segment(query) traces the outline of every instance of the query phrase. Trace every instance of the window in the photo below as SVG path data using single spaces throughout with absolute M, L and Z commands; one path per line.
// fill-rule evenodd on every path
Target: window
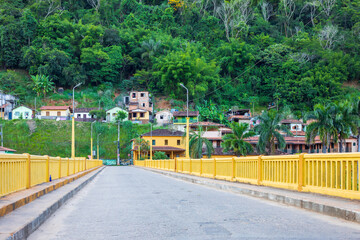
M 221 141 L 217 141 L 217 148 L 220 148 L 221 146 Z
M 180 140 L 177 140 L 177 145 L 180 145 L 181 141 L 180 143 Z
M 356 144 L 357 143 L 353 142 L 353 146 L 356 146 Z
M 152 107 L 152 102 L 150 102 L 149 105 L 149 107 Z
M 113 117 L 116 117 L 116 113 L 113 113 Z
M 77 118 L 81 118 L 81 114 L 77 114 Z
M 132 93 L 132 98 L 136 98 L 136 93 Z
M 87 115 L 85 114 L 83 114 L 83 118 L 86 119 L 87 117 Z
M 164 145 L 166 145 L 167 147 L 168 143 L 168 139 L 167 141 L 166 139 Z
M 141 97 L 145 97 L 145 93 L 141 93 Z
M 15 112 L 14 116 L 15 115 L 16 116 L 20 116 L 20 112 Z
M 152 140 L 152 145 L 156 145 L 156 140 Z
M 137 113 L 133 113 L 133 117 L 137 117 Z
M 61 112 L 57 112 L 57 116 L 61 116 Z
M 144 117 L 144 113 L 140 113 L 140 117 L 143 118 Z
M 181 155 L 177 154 L 176 157 L 179 157 Z
M 46 112 L 46 116 L 50 116 L 50 112 Z
M 160 115 L 160 119 L 163 120 L 164 118 L 164 116 L 162 115 Z
M 146 103 L 142 103 L 142 107 L 146 107 Z

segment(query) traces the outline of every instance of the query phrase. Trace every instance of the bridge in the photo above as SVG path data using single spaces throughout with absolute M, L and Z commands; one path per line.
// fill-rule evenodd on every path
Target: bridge
M 251 238 L 276 239 L 360 239 L 360 210 L 358 177 L 360 154 L 304 154 L 293 156 L 263 156 L 223 159 L 180 159 L 135 161 L 135 166 L 127 167 L 103 167 L 96 160 L 85 168 L 85 159 L 62 159 L 60 164 L 55 158 L 26 155 L 25 162 L 32 164 L 33 159 L 43 164 L 45 177 L 49 168 L 49 175 L 64 171 L 65 176 L 53 175 L 60 178 L 51 181 L 59 181 L 83 174 L 75 180 L 16 209 L 0 217 L 0 239 L 14 239 L 26 236 L 30 239 L 247 239 Z M 51 183 L 33 184 L 29 188 L 6 194 L 0 200 L 0 206 L 6 200 Z M 21 219 L 29 220 L 36 219 L 21 234 L 15 235 L 16 229 L 22 229 L 25 223 Z M 70 191 L 75 193 L 64 202 L 59 203 Z M 0 171 L 3 175 L 4 158 L 0 158 Z M 60 205 L 57 210 L 50 211 L 56 202 Z M 45 219 L 39 219 L 40 215 L 49 212 Z M 59 171 L 55 166 L 61 166 L 63 170 Z M 296 205 L 301 200 L 302 204 Z

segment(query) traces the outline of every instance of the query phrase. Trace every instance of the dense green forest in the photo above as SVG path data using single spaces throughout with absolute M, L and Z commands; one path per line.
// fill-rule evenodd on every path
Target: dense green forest
M 146 89 L 155 94 L 181 100 L 185 100 L 185 93 L 178 83 L 184 83 L 189 89 L 192 103 L 200 103 L 204 99 L 226 106 L 249 106 L 253 103 L 264 106 L 277 101 L 296 110 L 310 110 L 315 103 L 338 100 L 347 94 L 356 94 L 360 73 L 360 0 L 315 0 L 311 1 L 289 0 L 233 0 L 227 1 L 217 0 L 13 0 L 0 0 L 0 66 L 4 70 L 0 76 L 0 89 L 17 95 L 22 99 L 35 95 L 29 75 L 45 75 L 58 87 L 70 88 L 80 81 L 87 87 L 95 87 L 103 84 L 119 90 Z M 28 75 L 25 79 L 19 79 L 12 69 L 25 70 Z

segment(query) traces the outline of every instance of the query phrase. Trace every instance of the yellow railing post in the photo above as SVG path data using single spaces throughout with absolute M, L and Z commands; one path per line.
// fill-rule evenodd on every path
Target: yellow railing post
M 25 175 L 26 179 L 26 188 L 29 189 L 31 185 L 31 163 L 30 154 L 26 153 L 23 154 L 26 156 L 26 177 Z
M 67 176 L 69 176 L 69 175 L 70 161 L 68 157 L 67 160 Z
M 203 162 L 201 157 L 200 162 L 200 168 L 199 175 L 202 176 L 203 166 Z
M 76 172 L 76 166 L 75 168 L 76 164 L 75 158 L 71 159 L 73 160 L 73 174 L 77 173 Z
M 232 161 L 232 172 L 230 173 L 232 173 L 231 177 L 231 181 L 235 181 L 235 176 L 236 164 L 235 166 L 236 162 L 235 164 L 235 159 L 233 156 Z
M 46 178 L 45 182 L 49 182 L 50 180 L 50 170 L 49 157 L 48 155 L 44 156 L 46 157 L 46 168 L 45 170 L 46 174 L 45 178 Z
M 78 159 L 78 171 L 76 172 L 80 172 L 81 170 L 80 165 L 81 167 L 81 159 Z
M 214 158 L 213 163 L 214 167 L 213 172 L 213 177 L 215 180 L 216 176 L 216 158 Z
M 61 176 L 61 157 L 58 156 L 57 158 L 59 159 L 59 165 L 58 169 L 59 167 L 58 171 L 59 175 L 58 175 L 60 180 Z
M 189 162 L 189 174 L 193 173 L 192 172 L 192 161 L 190 157 Z
M 263 165 L 262 159 L 262 155 L 259 155 L 258 158 L 258 178 L 257 185 L 261 185 L 261 184 L 263 177 L 263 173 L 262 169 Z
M 299 159 L 298 164 L 299 164 L 298 169 L 298 191 L 302 191 L 302 187 L 304 186 L 304 167 L 305 163 L 304 158 L 304 153 L 303 153 L 299 155 Z
M 174 161 L 174 172 L 177 172 L 177 159 L 175 156 Z

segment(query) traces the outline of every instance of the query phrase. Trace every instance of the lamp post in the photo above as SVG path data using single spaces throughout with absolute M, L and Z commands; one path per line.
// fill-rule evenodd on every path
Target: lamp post
M 99 137 L 101 134 L 100 132 L 97 137 L 97 160 L 99 160 Z
M 120 133 L 121 135 L 120 130 L 120 119 L 118 122 L 118 139 L 117 146 L 118 144 L 117 149 L 117 165 L 120 165 Z
M 186 127 L 186 158 L 188 159 L 190 158 L 189 151 L 189 103 L 188 88 L 186 87 L 181 83 L 180 82 L 180 86 L 181 86 L 186 89 L 187 93 L 187 110 Z
M 91 123 L 91 160 L 93 160 L 93 124 L 97 121 L 95 121 Z
M 74 91 L 76 87 L 80 86 L 83 83 L 79 83 L 73 87 L 73 108 L 72 125 L 72 145 L 71 158 L 74 159 L 75 159 L 75 125 L 74 121 L 75 122 L 74 118 L 75 114 L 74 96 Z
M 152 141 L 153 143 L 152 138 L 152 123 L 150 122 L 151 133 L 150 148 L 150 159 L 151 161 L 153 156 L 152 155 L 152 145 L 153 145 Z

